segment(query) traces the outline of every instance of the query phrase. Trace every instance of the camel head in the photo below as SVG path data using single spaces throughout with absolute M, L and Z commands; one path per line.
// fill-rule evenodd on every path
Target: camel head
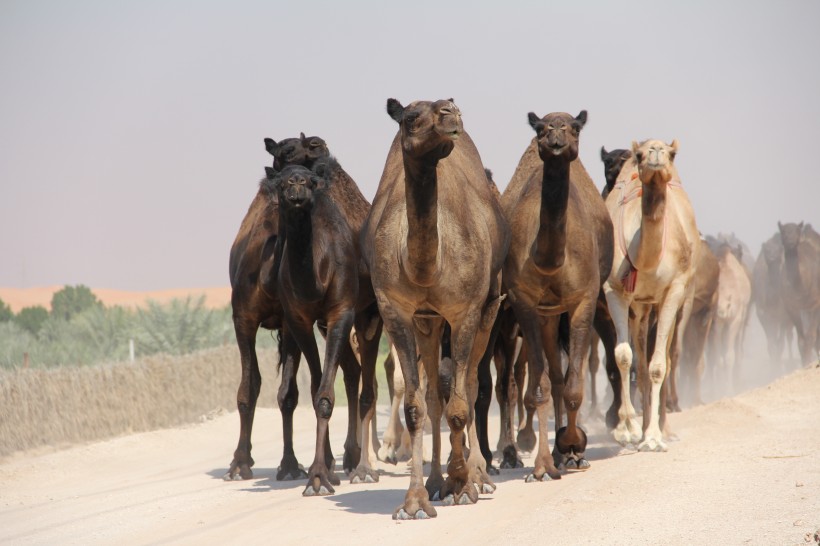
M 793 223 L 781 224 L 778 220 L 778 226 L 783 246 L 786 251 L 792 251 L 796 249 L 800 240 L 804 223 L 802 222 L 799 224 Z
M 310 211 L 313 205 L 315 196 L 318 192 L 324 191 L 327 185 L 325 179 L 308 169 L 299 165 L 291 165 L 286 167 L 281 171 L 273 173 L 273 178 L 269 178 L 263 182 L 271 194 L 277 196 L 280 206 L 285 214 L 297 210 Z
M 304 165 L 310 167 L 318 160 L 329 156 L 329 151 L 326 142 L 321 138 L 317 136 L 305 137 L 304 133 L 300 133 L 300 141 L 302 146 L 305 151 L 305 158 Z
M 762 254 L 768 266 L 773 267 L 779 266 L 782 262 L 783 258 L 783 247 L 781 241 L 778 239 L 769 239 L 762 244 Z
M 416 101 L 405 107 L 395 99 L 391 98 L 387 100 L 387 111 L 391 118 L 399 123 L 402 147 L 405 154 L 415 158 L 430 157 L 437 160 L 447 157 L 451 152 L 454 146 L 454 141 L 464 132 L 460 111 L 451 99 L 432 102 L 428 101 Z
M 624 164 L 628 159 L 632 157 L 632 151 L 623 149 L 614 149 L 608 153 L 602 145 L 601 150 L 601 159 L 604 164 L 605 174 L 606 186 L 609 191 L 613 188 Z
M 300 165 L 304 164 L 306 157 L 306 150 L 300 138 L 290 138 L 277 142 L 269 138 L 265 138 L 264 141 L 266 150 L 274 157 L 274 168 L 280 170 L 288 165 Z
M 587 120 L 587 110 L 582 110 L 577 117 L 573 118 L 569 113 L 551 113 L 540 119 L 533 111 L 528 114 L 529 123 L 536 133 L 540 158 L 544 161 L 560 156 L 570 162 L 578 157 L 578 140 L 580 132 Z
M 674 171 L 673 164 L 679 145 L 677 140 L 673 140 L 672 144 L 667 144 L 659 140 L 647 140 L 640 144 L 633 141 L 632 146 L 632 152 L 638 165 L 639 175 L 643 183 L 648 183 L 654 179 L 664 183 L 668 182 L 672 179 Z

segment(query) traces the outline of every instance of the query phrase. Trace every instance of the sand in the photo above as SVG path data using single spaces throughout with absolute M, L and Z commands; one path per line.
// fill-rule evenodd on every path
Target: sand
M 128 436 L 53 452 L 22 454 L 0 462 L 0 544 L 436 544 L 443 540 L 467 544 L 811 544 L 820 523 L 820 367 L 797 370 L 764 386 L 670 416 L 677 437 L 666 453 L 635 453 L 614 443 L 598 419 L 588 419 L 590 470 L 547 483 L 524 483 L 528 469 L 505 470 L 496 478 L 497 492 L 482 496 L 475 506 L 438 507 L 437 519 L 396 523 L 390 515 L 401 502 L 410 480 L 406 465 L 377 464 L 383 475 L 377 484 L 350 485 L 344 477 L 334 496 L 303 498 L 304 481 L 277 482 L 274 475 L 281 456 L 281 422 L 278 410 L 258 409 L 254 429 L 254 479 L 236 482 L 222 481 L 238 437 L 238 414 L 218 411 L 195 425 Z M 301 463 L 308 466 L 312 459 L 315 425 L 312 410 L 302 405 L 296 412 L 295 451 Z M 340 466 L 346 411 L 338 407 L 331 424 L 331 441 Z M 495 445 L 499 420 L 491 418 L 491 444 Z M 386 406 L 380 407 L 380 431 L 386 423 Z

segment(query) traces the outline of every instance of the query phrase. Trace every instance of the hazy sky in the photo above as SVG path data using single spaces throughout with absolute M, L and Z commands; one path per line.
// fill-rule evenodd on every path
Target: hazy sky
M 481 2 L 409 1 L 401 3 L 350 1 L 272 1 L 0 1 L 0 286 L 19 287 L 81 283 L 93 287 L 137 290 L 228 285 L 228 250 L 270 158 L 262 138 L 282 139 L 303 133 L 322 136 L 369 200 L 373 198 L 396 126 L 384 110 L 388 96 L 404 102 L 454 97 L 485 164 L 503 190 L 533 133 L 525 114 L 588 109 L 589 121 L 581 136 L 581 157 L 599 187 L 604 183 L 598 149 L 628 147 L 631 140 L 679 138 L 678 168 L 703 232 L 733 231 L 757 253 L 761 242 L 775 232 L 777 220 L 820 222 L 820 176 L 816 175 L 820 120 L 820 1 L 580 2 Z

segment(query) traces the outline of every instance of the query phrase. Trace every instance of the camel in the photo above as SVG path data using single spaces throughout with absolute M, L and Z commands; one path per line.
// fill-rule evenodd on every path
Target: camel
M 527 115 L 536 135 L 525 152 L 516 171 L 522 175 L 509 184 L 502 197 L 502 206 L 511 226 L 513 235 L 503 272 L 503 281 L 526 343 L 528 358 L 528 381 L 524 405 L 537 411 L 539 420 L 538 449 L 532 473 L 526 477 L 527 481 L 544 481 L 561 478 L 558 467 L 585 469 L 590 467 L 584 456 L 587 441 L 586 434 L 578 425 L 577 418 L 583 399 L 583 370 L 601 286 L 611 267 L 613 251 L 612 223 L 593 183 L 578 159 L 578 139 L 587 119 L 587 112 L 583 111 L 575 117 L 565 113 L 552 113 L 542 118 L 531 112 Z M 569 363 L 565 378 L 562 370 L 559 343 L 559 324 L 563 313 L 568 320 L 569 346 Z M 556 433 L 555 450 L 550 454 L 547 428 L 550 396 L 555 410 Z M 567 413 L 567 426 L 561 427 L 564 407 Z
M 752 295 L 751 282 L 745 268 L 729 245 L 723 243 L 716 253 L 719 264 L 719 277 L 716 312 L 710 335 L 710 366 L 712 367 L 716 383 L 726 385 L 732 393 L 737 385 L 738 370 L 737 366 L 742 357 L 743 332 L 745 328 Z
M 236 340 L 240 352 L 242 375 L 237 395 L 237 406 L 240 418 L 240 438 L 225 480 L 252 479 L 251 435 L 256 403 L 261 386 L 261 379 L 255 346 L 258 327 L 279 331 L 279 365 L 283 370 L 278 399 L 283 421 L 284 453 L 277 474 L 277 480 L 298 479 L 307 475 L 297 460 L 293 451 L 293 413 L 298 401 L 296 375 L 301 355 L 295 343 L 286 331 L 282 332 L 282 307 L 277 293 L 274 263 L 274 252 L 279 232 L 279 202 L 270 196 L 263 180 L 242 222 L 230 252 L 229 269 L 232 290 L 231 301 Z M 266 150 L 274 157 L 274 169 L 281 169 L 288 165 L 301 165 L 312 166 L 315 161 L 329 154 L 324 141 L 318 137 L 306 137 L 302 133 L 299 138 L 290 138 L 277 142 L 268 138 L 264 140 Z
M 617 332 L 616 361 L 621 374 L 621 390 L 622 402 L 613 436 L 621 444 L 636 443 L 641 450 L 654 451 L 667 449 L 661 430 L 666 414 L 665 402 L 662 398 L 662 386 L 669 369 L 668 355 L 678 313 L 692 290 L 691 282 L 700 249 L 699 236 L 692 207 L 678 177 L 674 162 L 678 147 L 677 139 L 668 145 L 658 140 L 648 140 L 640 144 L 632 142 L 633 157 L 624 164 L 614 189 L 607 198 L 606 204 L 615 226 L 616 251 L 610 274 L 604 286 L 607 301 Z M 629 389 L 629 370 L 632 363 L 633 349 L 630 345 L 630 332 L 638 358 L 638 380 L 644 402 L 643 427 L 638 424 Z M 641 326 L 654 308 L 658 317 L 654 348 L 647 366 L 646 330 Z M 630 309 L 634 312 L 635 318 L 630 320 Z
M 315 458 L 308 472 L 308 483 L 302 495 L 309 496 L 332 494 L 339 481 L 332 473 L 333 458 L 328 445 L 328 425 L 335 401 L 334 386 L 336 370 L 340 364 L 345 371 L 345 387 L 349 401 L 355 401 L 359 394 L 359 370 L 364 378 L 360 405 L 363 414 L 372 413 L 375 394 L 373 379 L 378 343 L 378 315 L 366 270 L 361 265 L 352 218 L 363 217 L 368 208 L 359 199 L 338 199 L 340 192 L 331 197 L 330 187 L 344 174 L 336 162 L 332 158 L 325 164 L 315 166 L 316 173 L 301 166 L 288 166 L 271 179 L 269 189 L 277 194 L 281 209 L 280 222 L 278 284 L 287 327 L 313 371 L 321 367 L 313 329 L 316 322 L 326 334 L 325 365 L 320 384 L 313 397 L 317 421 L 317 433 Z M 359 439 L 354 426 L 349 428 L 345 446 L 344 469 L 350 472 L 355 468 L 358 481 L 378 481 L 378 476 L 364 457 L 360 463 Z M 358 351 L 361 355 L 361 369 L 350 343 L 351 329 L 356 325 Z M 369 419 L 361 425 L 364 442 L 360 445 L 368 445 Z M 349 418 L 354 424 L 357 420 L 356 403 L 350 402 Z
M 681 378 L 691 393 L 692 400 L 697 404 L 701 404 L 701 382 L 705 366 L 704 359 L 704 351 L 709 334 L 712 328 L 713 320 L 717 305 L 720 268 L 718 260 L 705 240 L 701 239 L 697 262 L 695 264 L 693 299 L 690 317 L 687 325 L 683 332 L 682 347 L 680 354 L 680 370 Z M 673 409 L 679 409 L 676 389 L 670 389 L 668 406 Z
M 509 242 L 509 231 L 497 200 L 492 196 L 478 151 L 463 127 L 461 113 L 452 100 L 417 101 L 405 106 L 395 99 L 387 99 L 387 112 L 400 127 L 388 154 L 379 187 L 362 234 L 362 246 L 386 330 L 396 349 L 405 383 L 405 420 L 412 442 L 412 468 L 410 485 L 403 504 L 394 511 L 394 519 L 420 519 L 438 515 L 429 500 L 437 494 L 448 503 L 466 504 L 477 502 L 476 484 L 489 493 L 494 488 L 484 468 L 484 460 L 479 450 L 473 414 L 477 393 L 477 366 L 485 348 L 502 299 L 497 280 Z M 451 326 L 454 378 L 445 412 L 451 432 L 452 451 L 445 482 L 441 473 L 438 371 L 444 320 Z M 425 485 L 422 464 L 422 428 L 429 407 L 433 429 L 433 450 L 431 472 Z M 470 437 L 470 459 L 464 459 L 465 427 Z
M 812 228 L 804 229 L 804 223 L 797 224 L 793 223 L 782 224 L 777 222 L 784 250 L 784 263 L 781 290 L 786 313 L 794 325 L 797 335 L 799 351 L 803 364 L 811 363 L 820 357 L 820 239 Z
M 757 315 L 767 337 L 767 347 L 769 356 L 772 361 L 782 363 L 782 358 L 784 346 L 788 349 L 788 359 L 792 357 L 791 351 L 793 326 L 787 315 L 781 292 L 784 256 L 784 250 L 779 232 L 762 244 L 761 249 L 753 269 L 753 299 Z

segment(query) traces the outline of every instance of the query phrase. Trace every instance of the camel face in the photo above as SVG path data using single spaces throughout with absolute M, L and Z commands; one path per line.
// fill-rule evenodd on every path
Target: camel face
M 404 108 L 396 99 L 388 99 L 387 106 L 388 113 L 400 126 L 402 147 L 405 153 L 412 157 L 432 156 L 436 160 L 445 158 L 450 154 L 454 146 L 454 142 L 464 131 L 460 111 L 452 100 L 424 101 L 416 101 Z
M 673 177 L 673 171 L 672 167 L 678 148 L 678 143 L 676 139 L 669 145 L 659 140 L 648 140 L 640 144 L 632 142 L 632 152 L 636 159 L 641 179 L 644 183 L 647 183 L 656 176 L 660 177 L 661 181 L 667 182 Z
M 778 266 L 782 263 L 783 257 L 783 246 L 776 240 L 770 239 L 763 243 L 762 249 L 762 253 L 766 262 L 770 266 Z
M 275 164 L 303 164 L 306 158 L 306 151 L 300 138 L 290 138 L 282 140 L 279 143 L 269 138 L 264 139 L 266 150 L 276 159 Z
M 301 145 L 304 150 L 304 158 L 307 164 L 311 164 L 315 161 L 329 155 L 329 151 L 326 142 L 321 138 L 317 136 L 305 137 L 302 132 L 300 135 L 300 141 Z
M 286 214 L 294 210 L 311 210 L 313 202 L 314 194 L 320 187 L 320 179 L 309 170 L 301 166 L 288 166 L 274 177 L 272 181 L 273 188 L 278 195 L 280 204 Z
M 795 250 L 800 240 L 803 227 L 803 223 L 798 224 L 792 223 L 788 223 L 784 225 L 778 222 L 778 225 L 784 249 L 788 251 L 791 250 Z
M 574 161 L 578 156 L 578 143 L 579 133 L 586 123 L 587 113 L 584 109 L 575 119 L 567 113 L 551 113 L 540 119 L 532 112 L 528 114 L 530 124 L 537 134 L 539 156 L 543 161 L 547 161 L 552 157 L 562 156 L 568 161 Z
M 632 157 L 632 151 L 623 149 L 617 149 L 607 152 L 603 146 L 601 149 L 601 159 L 604 164 L 605 178 L 608 190 L 611 190 L 614 185 L 621 170 L 625 162 Z

